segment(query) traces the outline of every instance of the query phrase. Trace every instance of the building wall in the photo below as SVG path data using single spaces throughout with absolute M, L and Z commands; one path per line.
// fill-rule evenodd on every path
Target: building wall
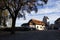
M 45 30 L 45 26 L 43 25 L 30 25 L 30 28 L 36 28 L 38 30 Z
M 35 25 L 29 25 L 30 28 L 36 28 Z
M 39 30 L 45 30 L 45 26 L 43 25 L 36 25 L 36 29 Z

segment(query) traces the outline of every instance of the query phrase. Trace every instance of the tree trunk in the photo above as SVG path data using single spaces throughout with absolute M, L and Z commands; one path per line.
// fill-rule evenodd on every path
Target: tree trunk
M 11 30 L 11 34 L 15 34 L 15 28 L 16 18 L 12 18 L 12 25 Z

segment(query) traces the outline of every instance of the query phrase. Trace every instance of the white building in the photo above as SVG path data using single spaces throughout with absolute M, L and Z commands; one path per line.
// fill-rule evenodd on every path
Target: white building
M 32 28 L 36 28 L 36 30 L 45 30 L 45 23 L 41 21 L 33 19 L 32 19 L 27 23 L 29 23 L 29 27 Z

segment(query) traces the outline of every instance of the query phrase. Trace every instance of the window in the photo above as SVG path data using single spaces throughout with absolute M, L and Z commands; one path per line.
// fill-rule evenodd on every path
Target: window
M 40 28 L 42 28 L 41 26 Z
M 42 24 L 42 26 L 43 26 L 43 25 Z
M 38 29 L 38 26 L 37 27 Z

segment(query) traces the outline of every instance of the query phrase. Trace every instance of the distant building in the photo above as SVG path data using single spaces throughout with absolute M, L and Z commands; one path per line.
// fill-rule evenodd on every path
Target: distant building
M 32 19 L 27 23 L 29 23 L 29 27 L 34 28 L 36 28 L 38 30 L 45 30 L 45 23 L 42 21 L 37 20 L 33 19 Z
M 50 24 L 49 29 L 54 30 L 54 26 L 56 26 L 54 24 Z
M 22 27 L 27 28 L 29 28 L 29 27 L 28 23 L 24 23 L 20 26 Z
M 35 19 L 31 19 L 28 23 L 25 23 L 20 26 L 28 28 L 34 29 L 33 28 L 37 30 L 45 30 L 45 23 L 41 21 Z
M 55 28 L 56 28 L 60 30 L 60 18 L 58 18 L 55 22 Z

